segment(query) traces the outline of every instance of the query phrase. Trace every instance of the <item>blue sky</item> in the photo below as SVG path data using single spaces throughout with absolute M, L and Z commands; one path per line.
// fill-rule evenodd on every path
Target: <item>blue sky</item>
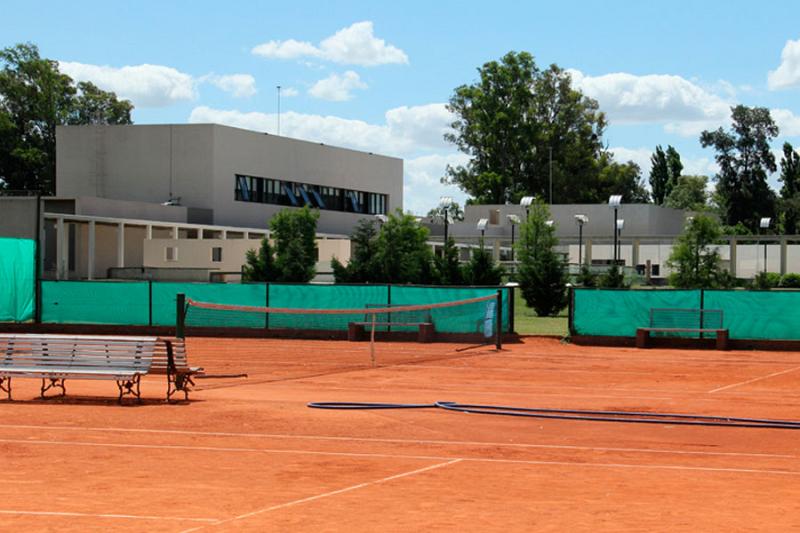
M 769 106 L 781 129 L 775 150 L 786 140 L 800 145 L 800 13 L 795 2 L 712 1 L 659 3 L 635 1 L 575 2 L 376 2 L 360 1 L 269 3 L 265 2 L 5 2 L 1 47 L 28 40 L 38 45 L 43 55 L 60 61 L 63 70 L 77 79 L 87 79 L 134 101 L 136 123 L 217 122 L 274 133 L 277 125 L 277 85 L 283 86 L 281 134 L 400 157 L 405 159 L 405 208 L 424 213 L 445 193 L 462 200 L 464 194 L 438 183 L 446 164 L 466 161 L 441 139 L 450 118 L 443 106 L 456 86 L 476 80 L 476 67 L 511 50 L 529 50 L 543 67 L 553 62 L 572 70 L 576 86 L 599 101 L 610 122 L 605 141 L 620 160 L 635 160 L 647 175 L 650 153 L 657 144 L 676 146 L 683 158 L 687 173 L 714 174 L 713 152 L 699 147 L 699 131 L 726 124 L 730 104 Z

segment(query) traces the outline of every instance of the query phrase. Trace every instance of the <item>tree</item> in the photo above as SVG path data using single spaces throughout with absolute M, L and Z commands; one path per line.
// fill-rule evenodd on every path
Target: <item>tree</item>
M 361 219 L 357 225 L 351 237 L 351 256 L 346 266 L 334 257 L 331 262 L 334 278 L 337 283 L 367 283 L 376 281 L 379 277 L 378 270 L 378 265 L 375 258 L 378 244 L 378 233 L 375 222 L 370 219 Z
M 38 48 L 34 44 L 26 43 L 3 49 L 0 53 L 0 158 L 0 178 L 7 188 L 40 191 L 45 194 L 55 194 L 55 134 L 57 125 L 98 123 L 119 124 L 130 124 L 131 103 L 125 100 L 119 101 L 114 93 L 102 91 L 92 84 L 87 82 L 75 85 L 70 77 L 58 71 L 58 62 L 40 57 Z
M 606 201 L 611 194 L 621 194 L 623 203 L 647 203 L 649 199 L 649 194 L 642 179 L 640 167 L 635 162 L 619 163 L 611 160 L 610 154 L 604 154 L 600 159 L 602 167 L 596 189 L 598 197 L 594 202 Z
M 664 205 L 674 209 L 681 209 L 697 211 L 705 208 L 707 201 L 707 193 L 706 191 L 708 178 L 704 176 L 683 175 L 678 177 L 677 182 L 665 200 Z
M 464 217 L 464 212 L 460 205 L 456 202 L 453 202 L 447 209 L 450 215 L 448 220 L 451 222 L 456 221 L 463 221 Z M 433 220 L 439 220 L 443 221 L 444 219 L 445 207 L 439 206 L 432 209 L 427 213 L 427 217 Z
M 780 213 L 780 220 L 783 225 L 784 233 L 793 235 L 798 233 L 798 222 L 800 219 L 800 157 L 789 142 L 785 142 L 783 146 L 783 156 L 780 163 L 781 172 L 780 179 L 783 184 L 781 191 L 781 198 L 779 202 Z
M 242 276 L 243 281 L 254 282 L 267 282 L 276 280 L 276 274 L 272 247 L 267 237 L 262 239 L 261 244 L 258 250 L 248 250 L 246 253 L 246 263 L 243 267 Z
M 461 285 L 464 281 L 464 275 L 459 260 L 459 253 L 452 236 L 445 243 L 441 257 L 434 257 L 435 267 L 437 275 L 438 283 L 445 285 Z
M 681 288 L 717 288 L 729 286 L 731 281 L 729 273 L 722 269 L 720 255 L 715 246 L 719 241 L 722 234 L 720 224 L 714 217 L 704 214 L 698 214 L 690 219 L 685 230 L 676 240 L 667 264 L 674 271 L 669 278 L 671 285 Z
M 377 242 L 375 257 L 377 267 L 378 277 L 375 281 L 390 283 L 406 283 L 423 284 L 430 283 L 434 277 L 433 260 L 433 254 L 430 247 L 427 243 L 428 237 L 428 229 L 420 225 L 415 216 L 404 214 L 399 209 L 394 213 L 390 213 L 386 222 L 382 225 Z
M 527 220 L 520 225 L 520 239 L 518 243 L 517 254 L 519 261 L 519 269 L 518 278 L 523 296 L 528 306 L 533 308 L 539 316 L 555 316 L 567 305 L 567 289 L 568 275 L 564 258 L 554 250 L 557 242 L 553 225 L 547 223 L 550 216 L 548 208 L 541 199 L 537 199 L 531 206 Z
M 683 168 L 679 153 L 672 146 L 668 146 L 666 153 L 659 144 L 651 157 L 651 170 L 649 179 L 653 201 L 657 205 L 663 205 L 666 199 L 676 184 Z
M 725 224 L 733 226 L 741 222 L 753 230 L 757 229 L 760 217 L 773 217 L 775 200 L 774 194 L 767 184 L 767 174 L 777 170 L 775 158 L 770 149 L 770 141 L 778 135 L 779 131 L 767 108 L 739 106 L 732 107 L 732 116 L 733 126 L 728 132 L 720 128 L 715 131 L 703 131 L 700 140 L 702 147 L 713 147 L 717 152 L 715 158 L 720 169 L 717 175 L 717 189 L 721 212 Z
M 298 209 L 285 209 L 276 214 L 270 221 L 270 229 L 274 240 L 276 281 L 291 282 L 307 282 L 314 278 L 316 272 L 315 268 L 318 257 L 318 251 L 316 243 L 316 228 L 319 215 L 317 210 L 312 211 L 308 206 Z
M 495 203 L 516 202 L 524 195 L 539 195 L 545 197 L 549 195 L 551 162 L 554 202 L 594 201 L 598 199 L 595 187 L 600 170 L 598 156 L 603 150 L 601 138 L 606 125 L 605 116 L 599 110 L 597 102 L 573 88 L 570 74 L 555 65 L 541 71 L 528 52 L 509 52 L 499 61 L 488 62 L 478 69 L 480 80 L 470 85 L 462 85 L 455 89 L 447 107 L 456 117 L 452 124 L 453 132 L 445 135 L 445 139 L 471 158 L 467 164 L 448 168 L 442 181 L 457 185 L 473 197 L 476 203 Z
M 463 278 L 466 284 L 471 285 L 499 285 L 506 270 L 500 265 L 496 264 L 490 252 L 484 248 L 483 238 L 481 239 L 480 248 L 473 250 L 470 261 L 463 267 Z

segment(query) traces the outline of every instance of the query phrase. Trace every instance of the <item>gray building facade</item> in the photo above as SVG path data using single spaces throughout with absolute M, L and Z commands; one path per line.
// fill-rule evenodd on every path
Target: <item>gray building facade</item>
M 269 219 L 281 209 L 306 205 L 320 209 L 319 232 L 348 235 L 359 219 L 402 209 L 403 161 L 399 159 L 214 124 L 179 125 L 65 126 L 57 128 L 57 198 L 93 198 L 142 204 L 176 204 L 185 210 L 185 222 L 266 229 Z M 119 216 L 120 203 L 95 201 L 97 215 Z

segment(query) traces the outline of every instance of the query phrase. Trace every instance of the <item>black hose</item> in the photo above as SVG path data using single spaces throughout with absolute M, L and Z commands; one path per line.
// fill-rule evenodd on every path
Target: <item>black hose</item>
M 559 409 L 531 408 L 469 404 L 445 401 L 439 401 L 431 404 L 409 404 L 346 402 L 313 402 L 308 404 L 309 408 L 349 410 L 384 409 L 412 409 L 435 408 L 472 414 L 483 414 L 547 419 L 656 424 L 729 427 L 785 429 L 800 429 L 800 421 L 686 414 L 668 413 L 657 413 L 630 411 L 581 410 Z

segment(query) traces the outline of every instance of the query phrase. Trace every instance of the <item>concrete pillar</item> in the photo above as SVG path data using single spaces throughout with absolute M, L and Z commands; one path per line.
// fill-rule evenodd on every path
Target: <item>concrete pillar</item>
M 787 239 L 783 235 L 780 239 L 780 274 L 784 276 L 787 272 Z
M 640 240 L 635 238 L 632 242 L 632 266 L 635 267 L 639 264 L 639 260 Z
M 63 217 L 58 217 L 56 224 L 56 279 L 59 280 L 63 279 L 65 271 L 65 250 L 68 243 L 65 234 L 65 226 Z
M 224 229 L 222 230 L 221 231 L 221 239 L 226 240 L 227 240 L 227 231 L 228 230 Z
M 500 241 L 499 239 L 495 239 L 493 243 L 493 257 L 495 261 L 500 261 Z
M 198 229 L 197 238 L 200 240 L 204 239 L 204 231 L 203 227 Z
M 729 241 L 730 253 L 729 252 L 730 260 L 730 274 L 734 277 L 736 277 L 736 266 L 737 258 L 736 254 L 737 240 L 735 236 L 731 236 Z
M 592 239 L 588 238 L 584 240 L 583 261 L 585 265 L 591 265 L 592 259 Z
M 124 223 L 120 222 L 117 226 L 117 267 L 121 268 L 125 266 L 125 256 L 124 227 Z
M 179 228 L 180 227 L 176 226 L 172 228 L 172 239 L 177 240 L 179 239 Z
M 146 225 L 146 239 L 148 240 L 152 240 L 153 233 L 153 229 L 152 225 Z
M 87 270 L 87 278 L 90 280 L 94 279 L 95 261 L 96 233 L 96 225 L 95 221 L 89 221 L 88 226 L 88 247 Z

